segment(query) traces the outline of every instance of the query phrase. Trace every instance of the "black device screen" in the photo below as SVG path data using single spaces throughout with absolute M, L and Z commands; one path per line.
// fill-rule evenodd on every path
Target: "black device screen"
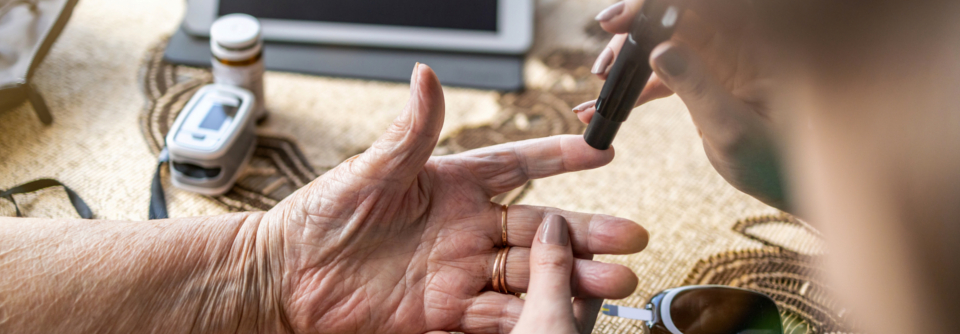
M 244 13 L 260 18 L 305 21 L 317 21 L 395 26 L 440 28 L 497 32 L 497 12 L 498 0 L 219 0 L 219 15 L 238 13 Z

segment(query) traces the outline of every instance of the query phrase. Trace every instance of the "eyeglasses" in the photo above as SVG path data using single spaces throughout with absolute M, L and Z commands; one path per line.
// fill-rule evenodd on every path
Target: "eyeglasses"
M 644 309 L 631 308 L 613 305 L 603 305 L 602 312 L 607 315 L 644 321 L 651 334 L 782 334 L 783 330 L 779 311 L 774 301 L 766 295 L 758 292 L 725 286 L 705 285 L 697 285 L 665 290 L 652 297 Z

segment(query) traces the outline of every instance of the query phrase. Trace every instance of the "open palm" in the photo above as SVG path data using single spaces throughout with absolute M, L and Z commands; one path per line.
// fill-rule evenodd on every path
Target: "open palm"
M 602 166 L 612 160 L 614 153 L 594 150 L 578 136 L 564 136 L 507 144 L 445 157 L 431 157 L 443 123 L 444 104 L 440 83 L 429 67 L 420 65 L 413 73 L 410 103 L 388 131 L 367 152 L 336 167 L 289 198 L 265 215 L 265 232 L 275 235 L 284 249 L 280 266 L 278 303 L 292 331 L 303 333 L 422 333 L 437 330 L 476 333 L 508 333 L 517 321 L 524 303 L 520 298 L 490 291 L 492 266 L 501 243 L 501 206 L 490 202 L 491 197 L 520 186 L 531 179 Z M 508 246 L 512 246 L 507 263 L 507 285 L 511 292 L 526 292 L 529 275 L 529 249 L 540 223 L 548 213 L 560 214 L 569 221 L 573 250 L 578 257 L 571 282 L 575 297 L 575 312 L 584 324 L 591 324 L 599 306 L 593 298 L 624 298 L 632 293 L 638 281 L 627 267 L 590 261 L 593 254 L 623 254 L 641 251 L 647 243 L 647 232 L 633 222 L 608 216 L 565 212 L 557 209 L 516 205 L 508 210 Z

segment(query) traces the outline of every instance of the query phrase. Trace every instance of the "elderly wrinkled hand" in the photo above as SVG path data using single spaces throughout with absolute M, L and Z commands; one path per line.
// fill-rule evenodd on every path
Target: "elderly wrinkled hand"
M 517 322 L 525 301 L 515 296 L 491 291 L 493 266 L 500 248 L 508 246 L 505 283 L 510 292 L 527 292 L 530 280 L 530 248 L 541 223 L 547 215 L 560 215 L 569 222 L 570 243 L 577 260 L 572 264 L 571 295 L 580 298 L 623 298 L 633 293 L 638 279 L 627 267 L 592 261 L 593 254 L 627 254 L 641 251 L 647 243 L 647 232 L 634 222 L 609 216 L 570 212 L 553 208 L 518 205 L 507 210 L 507 245 L 502 245 L 502 206 L 491 202 L 492 197 L 525 184 L 528 180 L 603 166 L 613 159 L 613 152 L 592 150 L 579 135 L 563 136 L 506 144 L 449 156 L 431 157 L 443 123 L 444 103 L 441 85 L 430 67 L 419 65 L 413 72 L 410 102 L 388 131 L 368 151 L 344 163 L 295 193 L 262 218 L 259 239 L 268 241 L 268 248 L 284 251 L 263 266 L 275 269 L 275 305 L 263 309 L 283 310 L 293 330 L 300 333 L 422 333 L 434 330 L 493 333 L 509 333 Z M 600 305 L 597 300 L 575 304 L 585 312 L 592 312 L 591 324 Z

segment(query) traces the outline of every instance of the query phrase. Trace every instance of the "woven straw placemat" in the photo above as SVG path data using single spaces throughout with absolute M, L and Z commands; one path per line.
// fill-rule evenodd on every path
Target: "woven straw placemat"
M 647 251 L 631 256 L 601 256 L 599 260 L 627 265 L 639 275 L 641 285 L 633 296 L 615 304 L 638 307 L 659 290 L 686 284 L 725 284 L 765 291 L 777 300 L 786 316 L 789 333 L 847 333 L 843 309 L 828 299 L 829 287 L 818 279 L 818 257 L 823 248 L 817 232 L 734 189 L 715 173 L 704 155 L 699 137 L 682 103 L 675 97 L 651 103 L 635 111 L 616 140 L 617 157 L 611 165 L 600 169 L 539 180 L 497 199 L 504 202 L 560 207 L 564 209 L 609 214 L 631 219 L 648 228 L 652 237 Z M 150 184 L 162 136 L 192 91 L 211 79 L 207 70 L 165 64 L 159 57 L 165 40 L 177 27 L 185 10 L 183 1 L 141 0 L 83 0 L 51 54 L 35 75 L 35 85 L 43 92 L 56 120 L 53 126 L 42 126 L 27 105 L 0 114 L 0 190 L 36 178 L 53 177 L 69 185 L 85 199 L 99 219 L 146 220 Z M 269 72 L 265 83 L 270 118 L 258 131 L 261 140 L 253 161 L 236 188 L 226 195 L 210 198 L 176 190 L 166 183 L 171 217 L 219 214 L 232 211 L 269 209 L 280 199 L 343 160 L 367 148 L 395 117 L 408 98 L 408 85 Z M 612 2 L 580 0 L 538 0 L 536 44 L 526 63 L 527 90 L 515 94 L 446 87 L 447 122 L 436 154 L 447 154 L 509 141 L 584 131 L 569 108 L 596 96 L 602 83 L 588 72 L 591 64 L 610 36 L 601 31 L 591 17 Z M 62 190 L 52 189 L 16 197 L 27 217 L 76 217 Z M 601 315 L 595 333 L 640 333 L 640 323 Z M 7 202 L 0 202 L 0 215 L 14 216 L 14 208 Z M 342 115 L 363 113 L 364 123 Z

